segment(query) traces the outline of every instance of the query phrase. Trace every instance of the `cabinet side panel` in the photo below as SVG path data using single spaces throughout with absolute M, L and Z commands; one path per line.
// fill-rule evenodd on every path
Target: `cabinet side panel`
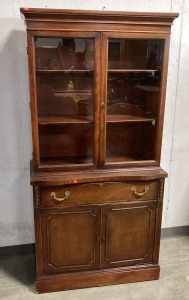
M 161 93 L 161 97 L 159 109 L 159 119 L 157 131 L 156 143 L 156 147 L 155 154 L 156 160 L 160 165 L 161 151 L 162 140 L 163 128 L 164 114 L 165 106 L 166 90 L 167 80 L 168 64 L 169 54 L 170 36 L 168 36 L 165 40 L 164 44 L 163 59 L 162 71 L 161 88 L 160 86 Z
M 160 179 L 159 184 L 158 199 L 156 211 L 156 216 L 155 233 L 154 249 L 153 254 L 153 262 L 154 264 L 158 264 L 159 258 L 160 239 L 161 235 L 161 228 L 162 216 L 163 202 L 164 184 L 164 179 Z
M 34 215 L 35 233 L 35 246 L 36 264 L 36 273 L 37 277 L 41 277 L 43 274 L 43 264 L 42 245 L 42 240 L 41 221 L 41 209 L 39 208 L 40 198 L 40 190 L 38 185 L 35 185 L 34 188 Z
M 39 144 L 38 135 L 37 116 L 37 112 L 36 95 L 35 76 L 34 50 L 33 43 L 33 38 L 32 34 L 29 32 L 27 33 L 28 51 L 28 64 L 29 78 L 30 98 L 31 117 L 32 129 L 33 152 L 33 159 L 34 167 L 35 171 L 38 168 L 39 164 Z

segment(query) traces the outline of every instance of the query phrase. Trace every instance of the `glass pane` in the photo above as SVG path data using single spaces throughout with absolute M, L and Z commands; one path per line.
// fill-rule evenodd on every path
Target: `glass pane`
M 94 39 L 48 38 L 36 38 L 35 43 L 36 71 L 37 104 L 38 116 L 39 142 L 40 160 L 42 164 L 70 164 L 93 163 L 93 129 L 94 93 Z
M 107 94 L 106 143 L 106 162 L 117 161 L 154 160 L 155 158 L 155 148 L 160 96 L 161 71 L 162 63 L 163 40 L 142 40 L 120 39 L 108 39 L 108 63 L 107 86 Z

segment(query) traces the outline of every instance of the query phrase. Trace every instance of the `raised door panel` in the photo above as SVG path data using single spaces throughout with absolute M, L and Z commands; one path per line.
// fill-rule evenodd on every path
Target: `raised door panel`
M 102 258 L 101 267 L 117 267 L 152 262 L 152 257 L 154 240 L 155 220 L 155 215 L 156 201 L 148 201 L 140 202 L 111 205 L 104 205 L 102 211 Z
M 78 207 L 56 210 L 46 210 L 42 211 L 42 220 L 43 242 L 44 272 L 46 274 L 75 271 L 95 269 L 99 267 L 99 238 L 100 221 L 99 214 L 100 210 L 98 206 L 86 206 L 84 207 Z

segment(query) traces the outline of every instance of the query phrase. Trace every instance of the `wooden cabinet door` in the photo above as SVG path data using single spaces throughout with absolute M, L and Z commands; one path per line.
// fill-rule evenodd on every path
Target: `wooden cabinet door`
M 99 268 L 99 249 L 100 211 L 99 206 L 92 205 L 94 206 L 80 206 L 62 209 L 47 209 L 42 211 L 42 228 L 43 244 L 44 274 L 60 273 L 72 271 L 77 271 L 95 269 Z
M 152 258 L 155 226 L 155 215 L 156 201 L 142 201 L 144 202 L 125 203 L 114 205 L 104 205 L 102 209 L 102 253 L 101 266 L 102 268 L 113 267 L 119 267 L 152 262 Z

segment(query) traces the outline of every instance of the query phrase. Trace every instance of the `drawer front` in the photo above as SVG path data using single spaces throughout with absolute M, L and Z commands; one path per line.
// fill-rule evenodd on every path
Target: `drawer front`
M 95 204 L 116 202 L 129 201 L 135 201 L 150 200 L 157 199 L 158 187 L 158 181 L 147 181 L 143 182 L 134 182 L 130 183 L 126 182 L 100 183 L 85 184 L 68 186 L 59 187 L 41 188 L 41 205 L 50 207 L 57 206 L 61 206 L 79 204 Z M 60 202 L 59 199 L 64 199 Z

